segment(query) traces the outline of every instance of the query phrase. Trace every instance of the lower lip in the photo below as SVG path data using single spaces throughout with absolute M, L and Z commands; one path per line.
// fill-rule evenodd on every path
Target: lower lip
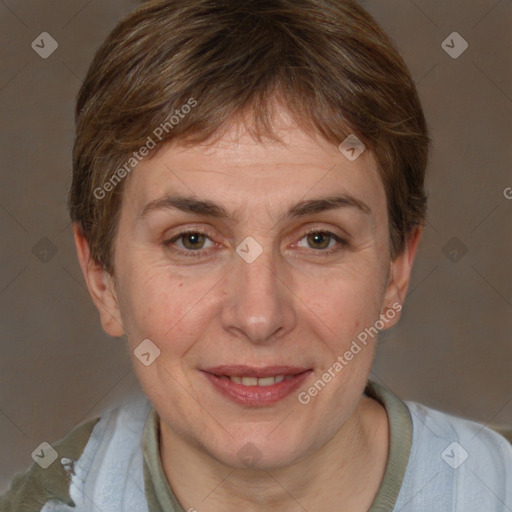
M 250 406 L 266 406 L 274 404 L 283 399 L 297 389 L 312 372 L 312 370 L 308 370 L 281 382 L 268 386 L 246 386 L 242 384 L 237 384 L 230 379 L 222 378 L 207 372 L 202 372 L 209 380 L 213 385 L 215 389 L 238 404 Z

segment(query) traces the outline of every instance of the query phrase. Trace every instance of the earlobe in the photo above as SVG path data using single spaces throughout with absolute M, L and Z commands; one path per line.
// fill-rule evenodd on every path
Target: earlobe
M 75 244 L 78 258 L 88 289 L 93 301 L 99 312 L 102 325 L 106 333 L 115 337 L 121 337 L 124 333 L 124 329 L 122 323 L 118 302 L 113 279 L 103 267 L 101 264 L 92 259 L 90 250 L 89 243 L 79 225 L 74 224 L 73 229 Z
M 390 265 L 390 275 L 383 303 L 384 310 L 382 314 L 391 309 L 397 309 L 397 305 L 400 304 L 400 310 L 405 300 L 410 280 L 411 271 L 423 230 L 423 226 L 417 226 L 410 235 L 407 241 L 403 252 L 392 261 Z M 389 327 L 396 324 L 400 316 L 399 314 L 396 319 Z

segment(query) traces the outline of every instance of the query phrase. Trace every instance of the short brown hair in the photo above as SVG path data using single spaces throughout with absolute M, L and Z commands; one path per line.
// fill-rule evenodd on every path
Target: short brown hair
M 94 191 L 104 186 L 137 150 L 146 144 L 154 129 L 167 123 L 167 131 L 158 143 L 156 151 L 166 142 L 177 140 L 184 145 L 202 142 L 219 135 L 237 116 L 250 114 L 252 135 L 260 142 L 264 136 L 279 140 L 272 128 L 273 106 L 277 98 L 300 127 L 337 145 L 349 134 L 354 133 L 376 157 L 387 198 L 392 259 L 402 252 L 408 236 L 414 227 L 424 222 L 426 209 L 424 181 L 430 143 L 424 116 L 412 77 L 394 45 L 370 15 L 353 0 L 340 0 L 155 0 L 143 4 L 117 25 L 98 50 L 77 97 L 76 108 L 76 136 L 73 151 L 73 179 L 69 197 L 71 219 L 79 224 L 89 243 L 93 259 L 113 273 L 113 242 L 116 236 L 124 179 L 100 200 Z M 198 105 L 171 127 L 168 116 L 192 99 Z

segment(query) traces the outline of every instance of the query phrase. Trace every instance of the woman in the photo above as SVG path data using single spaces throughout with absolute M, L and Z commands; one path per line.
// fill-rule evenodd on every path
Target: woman
M 503 511 L 512 509 L 512 449 L 504 438 L 480 425 L 402 400 L 368 379 L 379 332 L 398 322 L 425 218 L 426 200 L 424 181 L 429 142 L 425 120 L 410 73 L 388 37 L 356 2 L 331 0 L 200 0 L 188 3 L 159 0 L 144 4 L 119 24 L 98 51 L 77 99 L 73 178 L 69 202 L 80 266 L 107 334 L 126 339 L 145 398 L 131 400 L 82 425 L 51 448 L 57 455 L 46 469 L 36 463 L 26 475 L 18 475 L 0 505 L 0 510 L 296 511 L 356 511 L 426 510 Z

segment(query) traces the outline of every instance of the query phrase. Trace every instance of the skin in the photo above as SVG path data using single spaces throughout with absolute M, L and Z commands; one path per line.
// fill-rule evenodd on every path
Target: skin
M 81 267 L 107 334 L 127 337 L 137 377 L 160 417 L 160 450 L 163 468 L 173 490 L 185 510 L 193 507 L 201 512 L 290 510 L 367 511 L 379 487 L 387 464 L 389 427 L 386 412 L 379 403 L 363 394 L 375 353 L 375 337 L 305 406 L 297 401 L 298 392 L 306 390 L 350 347 L 352 340 L 395 304 L 403 304 L 421 229 L 412 232 L 404 252 L 391 262 L 385 192 L 372 154 L 368 150 L 352 163 L 335 146 L 303 132 L 282 112 L 274 125 L 283 143 L 257 143 L 241 125 L 233 123 L 218 142 L 186 148 L 172 143 L 138 165 L 126 184 L 114 252 L 114 273 L 112 277 L 90 258 L 88 243 L 75 225 L 75 239 Z M 278 364 L 314 368 L 300 389 L 271 406 L 253 407 L 236 404 L 218 393 L 198 369 L 223 364 L 243 364 L 259 367 Z M 155 208 L 140 216 L 146 206 L 170 193 L 220 203 L 232 216 L 222 219 L 170 208 Z M 296 202 L 336 194 L 348 194 L 369 206 L 369 214 L 352 205 L 293 218 L 283 215 Z M 132 352 L 147 337 L 162 351 L 150 366 L 143 366 Z M 250 265 L 237 254 L 236 247 L 249 235 L 263 247 L 263 253 Z M 248 441 L 258 449 L 259 460 L 249 468 L 236 455 Z M 307 236 L 309 230 L 333 233 L 349 243 L 343 246 L 335 238 Z M 208 235 L 204 238 L 177 237 L 185 228 Z M 190 258 L 181 253 L 197 252 L 197 248 L 207 252 Z M 399 312 L 384 328 L 392 327 L 400 317 Z M 340 250 L 325 255 L 333 247 Z

